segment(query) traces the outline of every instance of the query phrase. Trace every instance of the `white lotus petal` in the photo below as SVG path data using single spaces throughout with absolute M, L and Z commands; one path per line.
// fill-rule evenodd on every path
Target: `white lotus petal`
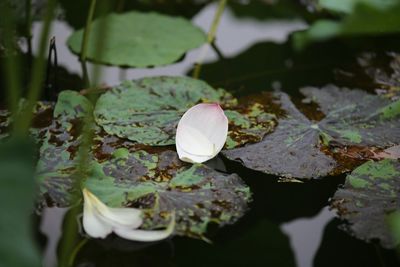
M 115 227 L 122 227 L 137 228 L 143 223 L 142 216 L 142 211 L 138 209 L 132 208 L 108 208 L 108 210 L 102 213 L 104 216 L 106 221 L 110 223 Z
M 176 145 L 179 158 L 184 161 L 201 163 L 212 158 L 218 154 L 223 147 L 226 141 L 228 130 L 228 120 L 220 106 L 217 104 L 198 104 L 188 110 L 182 117 L 178 124 L 176 136 Z
M 172 213 L 170 222 L 168 226 L 165 230 L 142 230 L 123 228 L 118 228 L 114 229 L 114 232 L 119 236 L 126 239 L 136 241 L 149 242 L 158 241 L 164 239 L 168 237 L 173 233 L 175 226 L 175 213 Z
M 139 227 L 142 223 L 142 211 L 138 209 L 130 208 L 112 208 L 107 206 L 102 202 L 94 195 L 89 191 L 87 189 L 83 189 L 84 201 L 84 226 L 85 230 L 90 236 L 95 237 L 104 237 L 110 233 L 114 228 L 119 227 L 135 228 Z
M 84 199 L 83 222 L 83 227 L 86 233 L 90 236 L 96 238 L 104 238 L 112 232 L 112 226 L 103 220 L 102 221 L 101 215 L 99 215 L 94 203 L 93 203 L 88 191 L 84 189 L 83 192 Z

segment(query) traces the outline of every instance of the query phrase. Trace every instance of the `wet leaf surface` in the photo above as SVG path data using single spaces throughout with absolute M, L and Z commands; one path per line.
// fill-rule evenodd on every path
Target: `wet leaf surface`
M 142 13 L 133 11 L 128 13 L 118 14 L 110 14 L 105 17 L 105 22 L 108 28 L 107 33 L 108 34 L 104 42 L 104 51 L 99 57 L 96 53 L 98 45 L 96 41 L 99 31 L 103 31 L 102 26 L 102 22 L 99 18 L 93 22 L 88 44 L 88 59 L 105 64 L 130 67 L 144 67 L 166 65 L 174 62 L 180 59 L 187 51 L 198 47 L 206 42 L 206 37 L 202 30 L 193 25 L 186 19 L 179 17 L 172 17 L 155 13 Z M 83 35 L 82 29 L 72 34 L 68 40 L 68 44 L 70 48 L 74 53 L 79 54 L 81 50 L 81 46 Z M 132 26 L 127 28 L 127 24 Z
M 129 206 L 140 208 L 146 211 L 145 221 L 142 227 L 150 229 L 166 226 L 169 219 L 168 214 L 175 210 L 177 218 L 176 234 L 202 238 L 210 223 L 221 225 L 233 223 L 244 214 L 247 209 L 247 204 L 250 200 L 250 190 L 236 174 L 228 175 L 214 170 L 202 164 L 193 165 L 184 163 L 179 160 L 176 152 L 169 147 L 150 147 L 108 135 L 101 128 L 97 128 L 92 149 L 93 155 L 91 163 L 87 168 L 87 176 L 84 183 L 86 187 L 108 205 L 116 207 Z M 73 91 L 64 91 L 60 96 L 54 110 L 55 119 L 46 133 L 40 152 L 40 158 L 37 168 L 37 176 L 41 184 L 42 205 L 55 205 L 64 207 L 71 205 L 71 194 L 77 194 L 71 188 L 75 173 L 76 152 L 80 141 L 79 130 L 80 119 L 86 110 L 90 112 L 91 106 L 87 99 Z
M 103 94 L 97 102 L 95 110 L 95 120 L 107 133 L 149 145 L 170 145 L 175 143 L 176 125 L 185 111 L 196 104 L 203 102 L 217 102 L 221 104 L 230 122 L 229 133 L 227 148 L 237 147 L 249 142 L 256 142 L 261 140 L 264 135 L 273 129 L 275 116 L 261 104 L 255 101 L 240 105 L 229 93 L 221 89 L 216 90 L 200 80 L 182 77 L 155 77 L 146 78 L 136 81 L 127 81 Z
M 266 136 L 262 142 L 223 152 L 228 158 L 242 162 L 246 167 L 263 172 L 289 177 L 303 178 L 307 179 L 322 177 L 339 170 L 341 172 L 347 170 L 346 166 L 333 158 L 340 157 L 340 149 L 336 151 L 332 148 L 339 147 L 355 146 L 366 147 L 376 147 L 383 148 L 400 143 L 400 133 L 399 129 L 400 117 L 399 102 L 393 102 L 383 97 L 375 96 L 359 90 L 351 90 L 330 85 L 320 89 L 310 87 L 300 90 L 306 96 L 305 103 L 315 102 L 320 105 L 320 110 L 327 116 L 320 121 L 312 121 L 300 112 L 285 93 L 277 93 L 278 100 L 287 114 L 285 118 L 279 119 L 277 127 L 274 132 Z M 362 157 L 358 163 L 362 164 Z
M 388 225 L 387 216 L 400 209 L 399 195 L 400 189 L 400 162 L 397 160 L 386 159 L 378 162 L 371 161 L 367 162 L 356 169 L 347 177 L 344 186 L 335 193 L 331 205 L 333 208 L 337 209 L 340 217 L 349 223 L 343 226 L 348 232 L 360 239 L 371 242 L 377 239 L 384 248 L 393 248 L 397 246 L 399 241 L 394 239 Z

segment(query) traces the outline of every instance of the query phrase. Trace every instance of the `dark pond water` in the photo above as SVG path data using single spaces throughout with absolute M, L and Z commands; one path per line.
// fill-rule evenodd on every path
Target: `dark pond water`
M 337 227 L 342 223 L 328 207 L 329 199 L 343 182 L 345 176 L 329 177 L 316 181 L 301 183 L 280 183 L 277 177 L 248 170 L 241 165 L 219 158 L 209 163 L 223 170 L 238 173 L 251 188 L 253 195 L 253 200 L 247 213 L 237 224 L 219 229 L 212 226 L 208 235 L 213 243 L 179 237 L 153 244 L 142 244 L 123 240 L 113 236 L 103 240 L 91 240 L 82 247 L 75 258 L 75 266 L 273 266 L 396 266 L 398 262 L 393 251 L 385 250 L 374 244 L 367 244 L 354 238 Z M 304 28 L 306 24 L 300 20 L 259 20 L 249 17 L 238 17 L 228 8 L 224 13 L 218 30 L 216 43 L 224 58 L 220 58 L 211 48 L 205 56 L 201 78 L 215 86 L 222 86 L 237 95 L 246 95 L 262 90 L 280 89 L 296 96 L 298 87 L 309 85 L 317 86 L 332 83 L 353 87 L 367 82 L 367 77 L 354 67 L 361 52 L 367 52 L 372 48 L 385 51 L 392 43 L 390 37 L 383 45 L 372 40 L 354 48 L 350 42 L 333 43 L 317 47 L 300 55 L 294 54 L 286 40 L 292 31 Z M 37 218 L 38 234 L 44 253 L 44 266 L 49 267 L 56 266 L 60 240 L 66 238 L 63 234 L 63 219 L 67 209 L 49 208 L 44 210 L 42 218 Z M 123 70 L 113 67 L 104 67 L 101 80 L 108 85 L 118 84 L 120 80 L 159 75 L 188 75 L 201 52 L 200 48 L 188 53 L 182 61 L 169 66 L 151 69 L 135 69 Z M 69 51 L 65 43 L 72 29 L 67 23 L 60 21 L 53 25 L 52 35 L 56 37 L 59 65 L 67 70 L 70 76 L 60 77 L 73 86 L 77 75 L 81 75 L 81 68 L 76 56 Z M 192 19 L 195 24 L 208 31 L 217 5 L 211 4 L 200 10 Z M 39 22 L 34 27 L 34 36 L 38 36 L 41 26 Z M 374 89 L 373 83 L 363 88 Z M 355 43 L 363 43 L 362 39 Z

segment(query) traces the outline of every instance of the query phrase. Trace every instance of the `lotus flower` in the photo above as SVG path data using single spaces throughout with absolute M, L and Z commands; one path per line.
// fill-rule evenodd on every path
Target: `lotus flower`
M 142 211 L 134 208 L 112 208 L 107 206 L 102 202 L 93 194 L 88 189 L 83 189 L 84 204 L 83 217 L 83 228 L 88 235 L 94 238 L 104 238 L 112 232 L 123 238 L 136 241 L 145 241 L 150 242 L 164 239 L 171 235 L 175 226 L 175 217 L 173 212 L 171 222 L 165 230 L 156 230 L 152 231 L 144 230 L 136 230 L 142 223 Z
M 216 156 L 221 150 L 226 142 L 228 130 L 228 120 L 219 104 L 197 104 L 185 112 L 178 124 L 176 135 L 176 147 L 179 158 L 183 161 L 194 163 L 202 163 Z

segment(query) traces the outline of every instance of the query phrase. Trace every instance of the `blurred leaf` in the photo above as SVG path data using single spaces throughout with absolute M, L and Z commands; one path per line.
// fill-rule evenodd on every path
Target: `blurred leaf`
M 175 240 L 176 259 L 177 261 L 176 266 L 187 266 L 188 262 L 192 266 L 200 267 L 211 266 L 283 266 L 295 266 L 295 259 L 289 243 L 288 237 L 284 235 L 278 225 L 274 224 L 267 220 L 263 219 L 237 233 L 231 233 L 227 240 L 210 244 L 194 240 L 189 243 L 185 240 Z
M 400 161 L 387 159 L 376 162 L 370 161 L 360 166 L 347 176 L 344 187 L 338 190 L 335 194 L 332 201 L 331 206 L 337 209 L 340 217 L 349 223 L 345 229 L 353 235 L 360 239 L 367 241 L 379 240 L 381 245 L 385 248 L 393 248 L 399 245 L 399 239 L 394 238 L 389 228 L 386 215 L 400 209 L 399 197 L 400 187 Z
M 393 1 L 397 4 L 387 4 L 386 8 L 383 8 L 382 5 L 370 4 L 377 1 L 356 1 L 360 2 L 354 7 L 353 12 L 339 21 L 322 19 L 317 21 L 313 24 L 307 30 L 294 33 L 293 40 L 295 48 L 302 49 L 312 42 L 324 41 L 335 37 L 342 36 L 378 35 L 381 35 L 391 33 L 398 33 L 400 30 L 400 16 L 398 16 L 400 9 L 400 3 L 397 1 Z M 347 7 L 340 5 L 342 9 L 346 10 L 350 8 Z
M 133 81 L 127 81 L 103 94 L 96 103 L 95 116 L 96 121 L 108 134 L 112 134 L 148 145 L 170 145 L 175 143 L 176 125 L 185 111 L 196 104 L 202 102 L 217 102 L 222 105 L 230 121 L 230 129 L 227 147 L 232 148 L 250 142 L 259 142 L 274 126 L 274 116 L 262 105 L 256 101 L 246 104 L 238 105 L 236 100 L 228 93 L 222 89 L 216 90 L 201 81 L 184 77 L 154 77 Z
M 166 225 L 168 221 L 167 214 L 176 209 L 177 223 L 176 234 L 202 238 L 210 222 L 222 225 L 234 222 L 243 215 L 247 208 L 247 204 L 250 200 L 250 193 L 249 189 L 236 174 L 227 175 L 213 170 L 201 164 L 192 165 L 181 162 L 178 158 L 177 153 L 169 148 L 152 148 L 123 139 L 108 135 L 100 128 L 96 128 L 92 150 L 92 163 L 87 168 L 87 178 L 85 186 L 108 205 L 116 207 L 133 206 L 144 209 L 147 213 L 143 227 L 148 228 L 154 228 Z M 42 205 L 51 204 L 61 206 L 71 206 L 71 194 L 80 194 L 71 190 L 75 172 L 76 151 L 80 142 L 79 129 L 82 116 L 85 110 L 90 112 L 91 106 L 86 98 L 73 91 L 65 91 L 60 96 L 54 110 L 55 119 L 44 137 L 43 144 L 40 150 L 40 158 L 37 168 L 37 176 L 41 186 Z
M 347 13 L 352 13 L 357 5 L 362 4 L 366 4 L 377 9 L 381 9 L 383 10 L 388 8 L 398 3 L 398 0 L 348 0 L 344 1 L 340 0 L 319 0 L 318 2 L 319 6 L 330 11 L 340 12 Z
M 334 151 L 320 150 L 325 146 L 329 145 L 344 146 L 354 145 L 361 146 L 385 147 L 400 143 L 400 131 L 398 131 L 400 122 L 400 101 L 392 102 L 382 97 L 374 96 L 359 90 L 350 90 L 346 88 L 341 89 L 331 85 L 320 89 L 310 87 L 301 89 L 302 93 L 307 96 L 306 102 L 319 104 L 321 111 L 327 116 L 318 122 L 311 121 L 297 109 L 286 94 L 282 93 L 277 94 L 280 103 L 286 112 L 286 116 L 278 121 L 278 125 L 274 132 L 268 135 L 259 143 L 244 146 L 244 147 L 222 152 L 230 159 L 239 161 L 244 165 L 249 168 L 267 173 L 289 177 L 304 178 L 316 178 L 325 176 L 335 171 L 340 172 L 346 171 L 346 169 L 335 170 L 335 167 L 341 167 L 332 156 L 336 157 L 341 155 L 334 155 Z
M 34 155 L 33 144 L 25 140 L 12 139 L 0 145 L 0 170 L 1 174 L 0 183 L 0 201 L 3 214 L 0 221 L 0 231 L 2 237 L 0 243 L 0 266 L 15 267 L 41 266 L 38 248 L 34 242 L 32 221 L 31 216 L 33 208 L 35 188 L 34 171 Z
M 104 50 L 99 57 L 96 53 L 97 44 L 95 38 L 98 32 L 103 30 L 101 26 L 103 22 L 98 19 L 92 23 L 91 33 L 89 37 L 87 55 L 90 60 L 101 63 L 120 66 L 135 67 L 144 67 L 157 66 L 169 64 L 178 60 L 188 51 L 198 47 L 206 42 L 206 37 L 202 30 L 193 25 L 188 21 L 180 17 L 171 17 L 155 13 L 148 13 L 130 12 L 122 14 L 110 14 L 103 18 L 108 28 L 108 35 L 104 41 Z M 81 50 L 81 46 L 83 35 L 83 29 L 75 32 L 69 37 L 68 42 L 69 47 L 74 53 L 79 54 Z

